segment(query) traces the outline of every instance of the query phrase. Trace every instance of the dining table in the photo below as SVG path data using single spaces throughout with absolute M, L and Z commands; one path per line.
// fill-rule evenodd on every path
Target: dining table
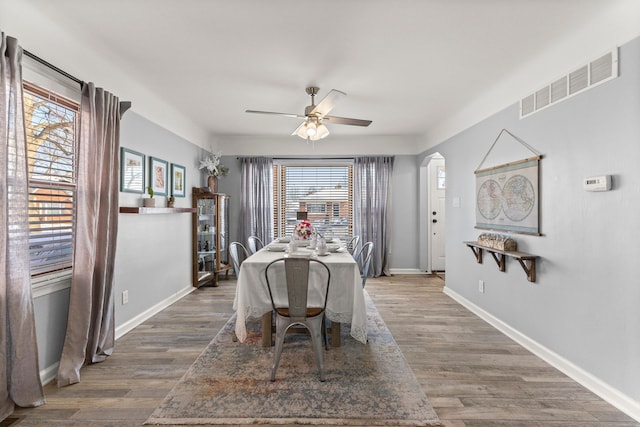
M 321 256 L 316 250 L 303 246 L 292 246 L 288 243 L 276 240 L 247 258 L 242 262 L 237 280 L 236 292 L 233 307 L 236 313 L 235 333 L 238 340 L 243 343 L 247 336 L 246 321 L 262 319 L 261 329 L 263 346 L 270 346 L 272 342 L 272 305 L 265 277 L 265 271 L 268 264 L 277 259 L 292 256 L 299 256 L 319 259 L 327 265 L 331 274 L 325 314 L 331 322 L 331 338 L 332 346 L 340 346 L 340 324 L 350 324 L 350 336 L 363 344 L 367 344 L 367 319 L 365 299 L 358 265 L 353 257 L 339 241 L 329 245 L 331 251 Z M 322 286 L 320 276 L 310 275 L 309 286 L 317 289 Z M 279 280 L 284 280 L 283 272 Z

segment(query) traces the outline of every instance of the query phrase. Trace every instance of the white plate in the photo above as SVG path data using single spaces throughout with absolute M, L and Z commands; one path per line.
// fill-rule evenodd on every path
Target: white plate
M 282 237 L 277 239 L 277 241 L 280 243 L 289 243 L 291 239 L 289 238 L 291 237 Z
M 340 245 L 336 244 L 331 244 L 327 245 L 327 250 L 330 252 L 337 252 L 341 247 Z
M 328 252 L 327 252 L 323 254 L 318 253 L 317 255 L 323 257 L 323 256 L 327 256 L 331 254 Z

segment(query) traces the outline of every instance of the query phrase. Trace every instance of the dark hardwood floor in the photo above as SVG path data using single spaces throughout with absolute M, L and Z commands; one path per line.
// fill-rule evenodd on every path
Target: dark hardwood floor
M 543 362 L 442 293 L 444 281 L 436 276 L 394 276 L 367 280 L 367 289 L 436 411 L 445 426 L 607 426 L 616 427 L 640 425 L 555 369 Z M 198 356 L 232 314 L 235 281 L 229 279 L 216 288 L 200 288 L 118 340 L 115 353 L 104 362 L 83 368 L 80 384 L 58 389 L 54 383 L 46 386 L 47 405 L 34 409 L 20 408 L 1 426 L 140 426 Z

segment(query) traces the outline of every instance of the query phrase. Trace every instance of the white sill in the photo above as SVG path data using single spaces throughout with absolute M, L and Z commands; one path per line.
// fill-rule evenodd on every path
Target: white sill
M 32 297 L 36 298 L 40 297 L 69 288 L 70 288 L 72 274 L 70 269 L 62 271 L 32 277 L 31 281 L 32 283 Z

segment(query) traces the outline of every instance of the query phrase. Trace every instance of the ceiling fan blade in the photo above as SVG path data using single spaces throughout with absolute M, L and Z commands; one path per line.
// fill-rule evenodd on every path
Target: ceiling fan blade
M 333 89 L 308 113 L 311 115 L 315 115 L 321 118 L 330 112 L 334 107 L 338 100 L 347 95 L 343 92 L 335 89 Z
M 280 115 L 289 117 L 305 119 L 307 117 L 304 115 L 290 113 L 286 113 L 272 112 L 267 111 L 251 110 L 246 110 L 247 113 L 265 114 L 270 115 Z
M 361 126 L 365 127 L 370 125 L 373 122 L 370 120 L 365 120 L 359 119 L 347 118 L 332 116 L 324 116 L 323 120 L 328 122 L 332 124 L 341 124 L 348 125 Z

